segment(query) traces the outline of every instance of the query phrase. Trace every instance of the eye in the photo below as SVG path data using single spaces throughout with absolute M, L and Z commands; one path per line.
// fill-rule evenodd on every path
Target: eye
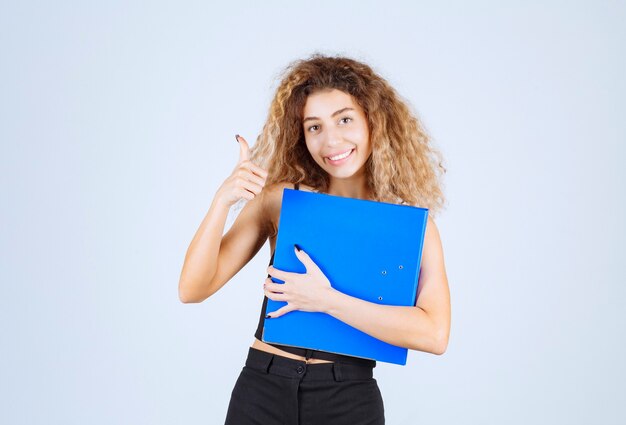
M 317 125 L 313 125 L 309 127 L 307 127 L 309 128 L 306 130 L 310 132 L 314 127 L 320 127 Z
M 340 123 L 341 122 L 345 120 L 353 121 L 351 120 L 354 120 L 350 117 L 344 117 L 340 119 Z

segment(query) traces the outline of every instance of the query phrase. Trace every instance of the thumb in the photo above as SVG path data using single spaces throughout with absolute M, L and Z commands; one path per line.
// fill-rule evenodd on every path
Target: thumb
M 247 142 L 242 136 L 236 135 L 236 138 L 240 145 L 239 162 L 240 163 L 246 160 L 249 160 L 250 156 L 250 150 L 249 146 Z

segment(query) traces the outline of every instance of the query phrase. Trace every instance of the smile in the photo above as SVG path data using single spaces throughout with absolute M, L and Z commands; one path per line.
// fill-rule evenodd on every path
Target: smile
M 355 149 L 351 149 L 351 150 L 345 152 L 331 157 L 326 157 L 329 163 L 333 165 L 337 165 L 342 163 L 349 158 L 354 150 Z

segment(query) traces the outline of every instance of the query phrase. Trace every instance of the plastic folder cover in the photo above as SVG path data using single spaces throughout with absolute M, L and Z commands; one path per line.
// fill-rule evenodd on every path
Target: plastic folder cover
M 305 267 L 295 255 L 294 244 L 298 244 L 320 268 L 330 281 L 332 287 L 343 293 L 374 303 L 401 306 L 415 306 L 419 273 L 428 209 L 366 200 L 355 199 L 299 190 L 284 189 L 273 265 L 278 269 L 298 273 L 306 273 Z M 407 349 L 389 344 L 373 337 L 325 313 L 296 310 L 274 319 L 266 319 L 262 341 L 324 351 L 404 365 L 407 358 Z M 268 299 L 266 314 L 277 310 L 288 303 Z M 281 279 L 271 278 L 276 283 L 284 283 Z

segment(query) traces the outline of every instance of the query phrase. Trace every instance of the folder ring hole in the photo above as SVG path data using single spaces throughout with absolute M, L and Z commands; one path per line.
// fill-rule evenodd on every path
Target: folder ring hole
M 384 269 L 382 272 L 382 275 L 386 275 L 387 273 L 386 269 L 385 271 Z
M 381 300 L 383 299 L 382 296 L 379 296 L 378 299 Z
M 399 265 L 399 269 L 403 269 L 403 265 Z

